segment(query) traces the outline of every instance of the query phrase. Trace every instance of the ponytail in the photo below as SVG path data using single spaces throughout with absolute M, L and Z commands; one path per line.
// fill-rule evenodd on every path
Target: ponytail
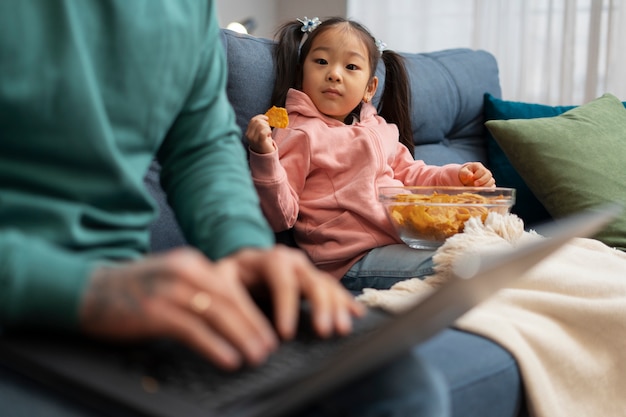
M 298 20 L 288 22 L 279 28 L 276 36 L 278 40 L 274 50 L 275 74 L 276 78 L 271 100 L 272 105 L 284 107 L 289 88 L 299 88 L 301 77 L 302 65 L 300 56 L 300 47 L 304 34 L 301 29 L 302 25 Z
M 382 54 L 382 60 L 385 66 L 386 71 L 384 89 L 377 110 L 379 115 L 384 118 L 387 122 L 396 124 L 399 130 L 399 141 L 408 148 L 412 155 L 414 155 L 414 147 L 411 118 L 410 100 L 411 94 L 409 81 L 403 57 L 397 53 L 386 49 Z

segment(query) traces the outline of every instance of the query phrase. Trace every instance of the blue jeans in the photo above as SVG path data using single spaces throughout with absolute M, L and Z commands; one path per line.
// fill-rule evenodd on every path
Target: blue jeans
M 298 417 L 434 417 L 450 416 L 450 400 L 445 380 L 441 374 L 425 364 L 416 352 L 409 352 L 383 368 L 371 373 L 316 403 L 313 407 L 306 412 L 297 414 Z
M 451 400 L 452 416 L 457 417 L 519 417 L 528 415 L 523 411 L 524 401 L 522 379 L 515 359 L 509 352 L 493 341 L 474 334 L 455 329 L 447 329 L 415 348 L 422 360 L 442 373 L 447 384 Z
M 324 413 L 307 415 L 305 417 L 332 416 L 342 417 L 397 416 L 437 416 L 450 415 L 452 404 L 448 383 L 443 373 L 435 367 L 423 360 L 421 352 L 416 349 L 386 368 L 349 387 L 347 392 L 339 392 L 339 401 L 332 401 L 330 407 L 324 407 Z M 355 295 L 361 292 L 363 288 L 387 289 L 397 282 L 414 277 L 423 277 L 434 273 L 432 258 L 434 251 L 415 250 L 403 244 L 375 248 L 353 266 L 342 278 L 341 283 Z
M 427 365 L 432 367 L 443 376 L 446 383 L 446 390 L 450 398 L 452 417 L 512 417 L 520 415 L 523 404 L 523 389 L 517 363 L 510 353 L 492 341 L 477 335 L 451 328 L 443 331 L 413 350 Z M 432 258 L 434 251 L 412 249 L 402 243 L 373 249 L 347 272 L 341 280 L 342 284 L 356 296 L 365 288 L 387 289 L 397 282 L 414 277 L 423 278 L 434 273 Z
M 294 414 L 293 417 L 449 417 L 450 403 L 443 378 L 437 373 L 424 366 L 417 354 L 411 352 L 379 370 L 375 371 L 321 399 L 308 409 Z M 122 410 L 118 407 L 113 408 L 91 407 L 59 394 L 31 380 L 0 366 L 0 403 L 2 407 L 1 416 L 9 417 L 136 417 L 135 413 Z
M 356 263 L 351 268 L 340 281 L 346 288 L 354 293 L 359 293 L 364 288 L 387 289 L 397 282 L 414 277 L 424 278 L 426 276 L 434 273 L 432 258 L 434 251 L 413 249 L 404 244 L 394 244 L 373 249 Z
M 449 417 L 451 400 L 442 374 L 422 361 L 416 351 L 407 353 L 393 362 L 326 396 L 302 412 L 295 413 L 293 417 Z M 0 404 L 9 406 L 3 410 L 3 416 L 12 417 L 92 417 L 98 416 L 135 417 L 130 411 L 95 408 L 78 403 L 7 369 L 0 367 Z M 381 284 L 398 280 L 394 277 L 386 277 Z M 430 271 L 429 260 L 423 266 L 424 273 Z M 378 282 L 377 277 L 371 277 L 373 282 Z
M 351 385 L 338 391 L 309 410 L 293 417 L 321 417 L 350 416 L 348 410 L 352 410 L 352 415 L 367 416 L 379 415 L 398 416 L 447 416 L 447 404 L 452 404 L 452 416 L 473 417 L 509 417 L 518 416 L 523 396 L 520 376 L 514 359 L 509 353 L 494 343 L 478 336 L 449 328 L 414 350 L 417 356 L 400 359 L 390 366 L 370 375 Z M 64 397 L 0 366 L 0 415 L 7 417 L 132 417 L 131 413 L 91 408 Z M 393 410 L 396 414 L 384 414 L 385 409 Z M 446 388 L 441 389 L 443 373 Z M 432 368 L 439 370 L 433 373 Z

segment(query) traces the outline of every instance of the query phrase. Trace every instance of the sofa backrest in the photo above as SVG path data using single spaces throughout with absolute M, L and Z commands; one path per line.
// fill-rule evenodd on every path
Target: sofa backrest
M 486 52 L 467 49 L 450 49 L 428 53 L 404 53 L 410 77 L 412 94 L 412 116 L 414 140 L 416 146 L 415 157 L 431 164 L 460 163 L 476 160 L 486 162 L 487 133 L 484 126 L 483 99 L 485 93 L 489 93 L 495 97 L 501 97 L 497 63 L 493 56 Z M 251 116 L 265 112 L 269 108 L 274 79 L 272 51 L 274 44 L 272 40 L 243 35 L 222 29 L 222 41 L 227 55 L 228 71 L 227 93 L 236 113 L 237 123 L 244 133 Z M 182 245 L 185 241 L 159 184 L 159 166 L 154 162 L 146 178 L 147 187 L 159 205 L 160 214 L 151 227 L 152 250 L 159 251 Z M 378 95 L 373 98 L 376 105 L 384 85 L 384 68 L 381 63 L 378 69 L 379 83 Z M 289 239 L 278 236 L 280 240 L 289 243 Z
M 486 161 L 486 131 L 484 126 L 483 99 L 485 92 L 497 97 L 501 96 L 497 62 L 491 54 L 485 51 L 465 49 L 450 49 L 428 53 L 404 53 L 409 73 L 412 93 L 412 114 L 414 141 L 416 145 L 416 158 L 431 164 L 460 163 L 472 160 Z M 229 73 L 227 92 L 236 113 L 238 126 L 244 131 L 251 117 L 264 112 L 269 108 L 274 79 L 272 51 L 275 43 L 271 40 L 240 34 L 224 29 L 222 33 L 222 40 L 226 51 Z M 378 69 L 379 88 L 374 100 L 375 105 L 384 87 L 384 67 L 381 62 Z

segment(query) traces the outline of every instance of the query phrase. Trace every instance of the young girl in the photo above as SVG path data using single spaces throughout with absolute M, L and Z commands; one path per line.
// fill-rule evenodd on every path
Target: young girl
M 358 290 L 364 287 L 386 288 L 399 280 L 432 273 L 431 252 L 412 249 L 402 243 L 394 232 L 378 199 L 378 187 L 412 185 L 494 186 L 495 182 L 489 170 L 477 162 L 460 165 L 430 166 L 412 157 L 413 144 L 409 112 L 409 84 L 401 56 L 391 51 L 379 51 L 376 41 L 361 24 L 341 18 L 332 18 L 322 22 L 306 19 L 287 23 L 280 29 L 276 55 L 276 83 L 272 100 L 274 105 L 286 107 L 289 114 L 289 128 L 271 130 L 266 115 L 258 115 L 251 119 L 246 134 L 249 141 L 251 169 L 265 215 L 276 232 L 293 228 L 295 241 L 319 267 L 340 279 L 349 289 Z M 386 68 L 385 86 L 378 112 L 371 102 L 379 83 L 374 71 L 381 56 Z

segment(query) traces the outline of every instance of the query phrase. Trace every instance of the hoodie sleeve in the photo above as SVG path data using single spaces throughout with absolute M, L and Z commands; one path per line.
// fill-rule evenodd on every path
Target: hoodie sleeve
M 430 165 L 425 164 L 423 160 L 414 160 L 412 156 L 406 147 L 398 142 L 396 156 L 392 164 L 396 179 L 401 181 L 408 186 L 412 185 L 435 186 L 463 186 L 458 176 L 458 172 L 461 166 L 460 164 L 447 164 L 442 166 Z
M 250 164 L 253 180 L 260 197 L 262 209 L 271 226 L 275 232 L 286 230 L 294 226 L 299 213 L 299 201 L 306 179 L 310 170 L 310 146 L 306 134 L 301 131 L 292 129 L 276 129 L 274 136 L 278 150 L 267 154 L 258 154 L 250 151 Z

